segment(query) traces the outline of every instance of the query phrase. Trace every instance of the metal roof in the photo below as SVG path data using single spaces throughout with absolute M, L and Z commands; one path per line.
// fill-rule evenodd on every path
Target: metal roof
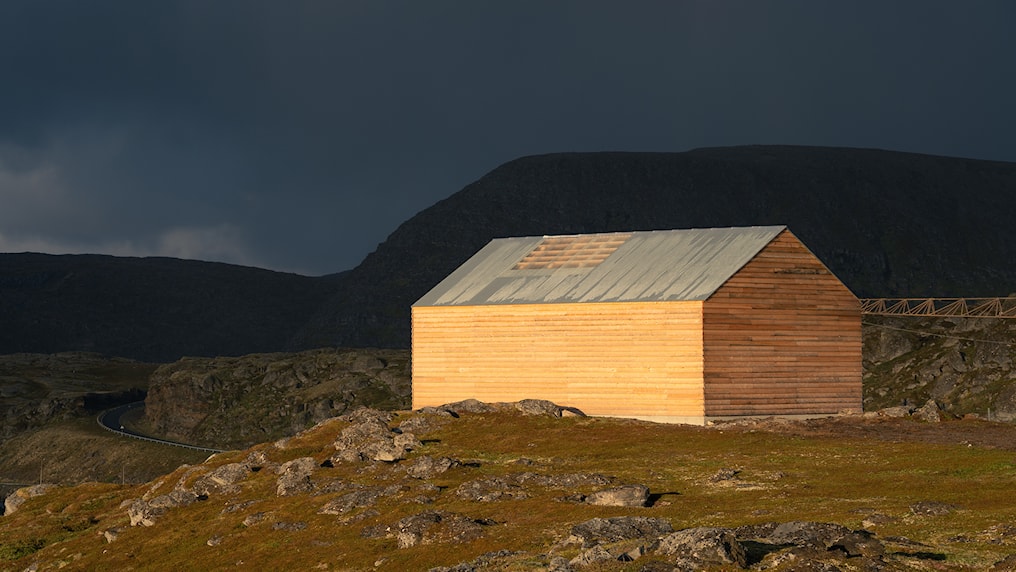
M 525 237 L 494 239 L 420 299 L 414 306 L 452 306 L 508 304 L 661 301 L 689 301 L 706 299 L 784 230 L 785 226 L 747 227 L 652 231 L 573 236 L 619 237 L 624 241 L 610 254 L 593 266 L 526 269 L 516 265 L 547 240 L 561 237 Z

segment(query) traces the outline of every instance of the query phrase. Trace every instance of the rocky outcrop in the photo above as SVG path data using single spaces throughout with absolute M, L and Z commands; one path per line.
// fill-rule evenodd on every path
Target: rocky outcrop
M 10 515 L 17 511 L 20 506 L 29 499 L 42 495 L 55 488 L 56 485 L 48 484 L 40 484 L 17 489 L 4 500 L 3 515 Z
M 315 490 L 311 475 L 317 467 L 316 459 L 309 457 L 301 457 L 282 464 L 278 469 L 279 476 L 277 480 L 276 492 L 277 496 L 290 496 Z
M 410 385 L 408 352 L 397 350 L 310 350 L 296 354 L 257 354 L 234 358 L 185 358 L 157 369 L 152 376 L 144 413 L 154 432 L 170 439 L 219 448 L 243 447 L 293 434 L 325 419 L 340 415 L 364 405 L 380 409 L 404 409 L 409 407 Z
M 991 420 L 1004 421 L 1016 420 L 1016 386 L 1012 382 L 1016 377 L 1016 346 L 1011 342 L 1016 336 L 1016 320 L 1009 319 L 916 317 L 900 318 L 867 316 L 863 333 L 864 407 L 866 411 L 880 410 L 902 412 L 933 422 L 943 415 L 954 417 L 974 415 Z M 935 412 L 932 403 L 941 410 Z
M 552 559 L 550 568 L 561 572 L 580 570 L 597 563 L 643 561 L 642 570 L 678 572 L 717 568 L 728 570 L 746 569 L 761 570 L 779 569 L 810 570 L 833 570 L 849 563 L 851 569 L 884 569 L 885 545 L 875 534 L 865 530 L 854 530 L 835 523 L 807 522 L 772 523 L 735 528 L 717 527 L 696 527 L 674 531 L 666 520 L 641 517 L 616 517 L 609 519 L 594 519 L 573 526 L 569 537 L 553 550 L 558 551 L 579 543 L 582 548 L 578 555 L 565 562 Z M 632 549 L 632 541 L 642 542 Z M 907 542 L 899 537 L 893 542 Z
M 391 414 L 370 409 L 361 409 L 343 418 L 350 422 L 349 426 L 344 428 L 333 444 L 337 452 L 330 459 L 331 463 L 348 462 L 355 462 L 368 460 L 388 462 L 394 462 L 404 459 L 409 451 L 420 447 L 420 443 L 414 434 L 389 428 L 388 424 L 392 418 Z

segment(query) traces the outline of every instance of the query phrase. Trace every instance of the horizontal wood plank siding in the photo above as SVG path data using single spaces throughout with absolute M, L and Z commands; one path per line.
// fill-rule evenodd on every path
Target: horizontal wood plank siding
M 800 415 L 836 413 L 845 409 L 861 409 L 861 345 L 860 304 L 850 291 L 834 276 L 786 229 L 706 301 L 703 308 L 705 412 L 708 417 L 747 415 Z
M 528 398 L 545 399 L 595 415 L 667 419 L 703 417 L 702 302 L 652 302 L 413 307 L 412 312 L 412 343 L 413 407 L 434 406 L 471 398 L 487 401 L 515 401 Z

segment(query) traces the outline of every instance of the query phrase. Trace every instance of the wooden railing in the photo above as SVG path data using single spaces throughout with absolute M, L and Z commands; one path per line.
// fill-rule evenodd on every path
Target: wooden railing
M 873 298 L 860 300 L 863 314 L 895 316 L 924 316 L 982 318 L 1016 318 L 1016 297 L 997 297 L 995 298 Z

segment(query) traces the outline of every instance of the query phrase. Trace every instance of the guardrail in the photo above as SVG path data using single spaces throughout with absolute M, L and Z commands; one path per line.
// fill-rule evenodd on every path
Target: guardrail
M 862 313 L 872 315 L 957 317 L 970 318 L 1016 318 L 1016 297 L 980 298 L 886 298 L 860 299 Z
M 105 423 L 104 419 L 110 414 L 117 412 L 117 419 L 130 409 L 144 406 L 144 401 L 138 401 L 106 410 L 100 413 L 96 419 L 100 427 L 115 434 L 145 441 L 166 445 L 208 452 L 217 453 L 225 452 L 225 450 L 203 447 L 145 436 L 131 431 L 117 429 Z

